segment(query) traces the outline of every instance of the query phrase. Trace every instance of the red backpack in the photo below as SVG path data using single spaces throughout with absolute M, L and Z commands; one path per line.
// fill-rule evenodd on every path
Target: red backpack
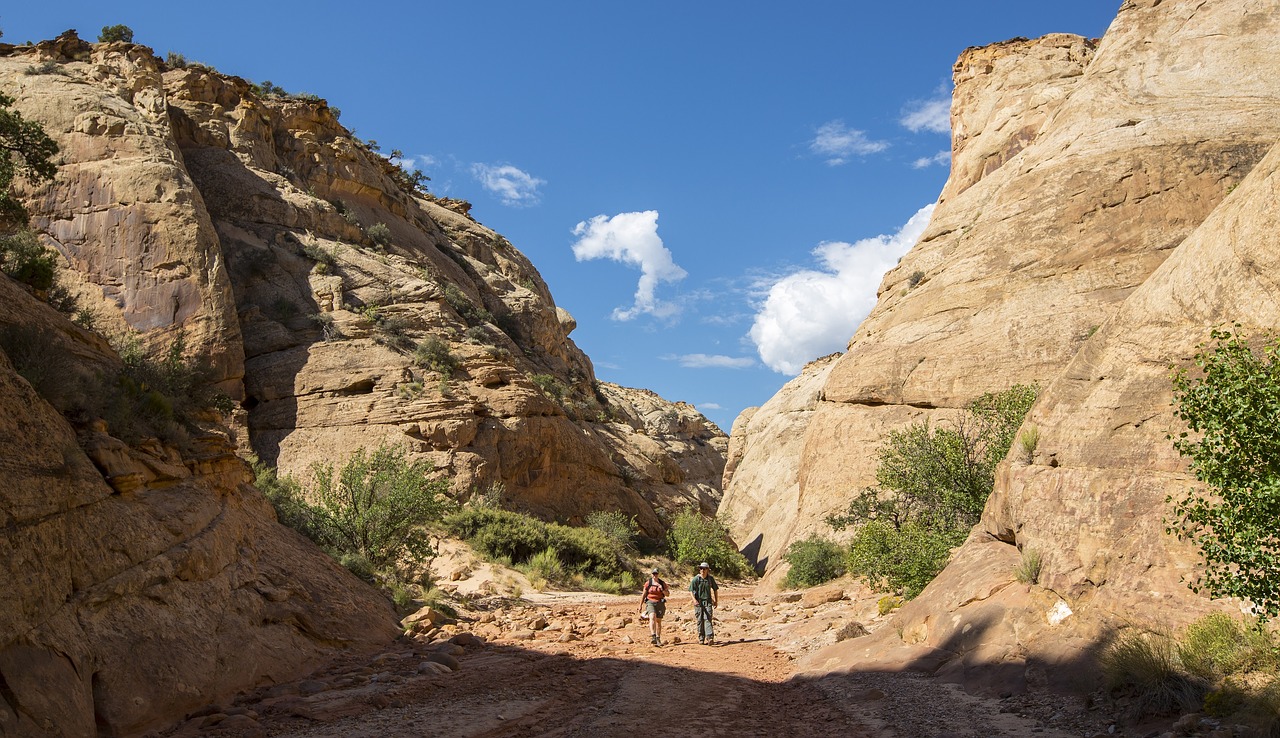
M 655 581 L 652 576 L 645 585 L 645 595 L 648 600 L 655 602 L 665 599 L 668 592 L 668 587 L 664 581 L 659 578 Z

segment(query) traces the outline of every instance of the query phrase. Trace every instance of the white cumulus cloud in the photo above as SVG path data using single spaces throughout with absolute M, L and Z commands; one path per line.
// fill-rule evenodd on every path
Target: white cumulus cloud
M 899 122 L 914 133 L 924 130 L 939 133 L 950 133 L 950 108 L 951 102 L 949 97 L 938 97 L 933 99 L 911 102 L 904 110 Z
M 951 160 L 951 151 L 942 151 L 930 157 L 924 157 L 916 159 L 912 164 L 913 168 L 921 169 L 936 165 L 949 165 Z
M 857 155 L 865 155 L 882 151 L 890 146 L 887 142 L 869 139 L 864 131 L 848 128 L 842 120 L 836 120 L 824 124 L 818 128 L 815 136 L 809 145 L 810 151 L 817 155 L 824 157 L 828 165 L 835 166 L 846 163 L 850 157 Z
M 658 211 L 649 211 L 621 213 L 613 216 L 599 215 L 577 224 L 572 232 L 580 239 L 571 246 L 577 262 L 602 258 L 617 261 L 640 269 L 641 273 L 635 294 L 635 303 L 629 308 L 616 308 L 613 313 L 614 320 L 630 320 L 642 314 L 649 314 L 659 318 L 670 317 L 679 309 L 675 304 L 661 301 L 656 296 L 656 288 L 660 282 L 676 282 L 687 276 L 687 272 L 676 264 L 657 232 Z
M 476 163 L 471 166 L 472 175 L 480 182 L 483 187 L 498 196 L 504 204 L 519 207 L 536 205 L 540 199 L 539 188 L 547 182 L 509 164 L 495 165 Z
M 702 353 L 694 353 L 671 357 L 685 368 L 748 368 L 755 365 L 756 361 L 750 357 L 734 357 L 723 355 L 710 355 Z
M 694 406 L 699 410 L 721 410 L 725 409 L 718 403 L 709 402 L 707 403 L 700 403 Z
M 749 334 L 764 364 L 779 373 L 798 374 L 806 363 L 820 356 L 844 349 L 856 328 L 875 304 L 877 290 L 882 277 L 917 241 L 927 225 L 935 206 L 931 203 L 915 213 L 897 233 L 859 240 L 855 243 L 825 242 L 812 251 L 822 264 L 822 270 L 802 270 L 767 284 L 767 294 L 757 313 Z

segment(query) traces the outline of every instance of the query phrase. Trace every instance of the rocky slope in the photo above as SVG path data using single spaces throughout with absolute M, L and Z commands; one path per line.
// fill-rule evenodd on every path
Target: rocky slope
M 507 241 L 468 216 L 469 205 L 417 192 L 407 174 L 349 134 L 322 100 L 259 96 L 247 82 L 197 66 L 169 68 L 147 48 L 125 43 L 87 44 L 71 33 L 33 47 L 0 46 L 0 88 L 60 143 L 60 168 L 53 184 L 21 191 L 41 240 L 62 255 L 58 281 L 72 290 L 97 333 L 80 329 L 8 280 L 0 278 L 0 327 L 15 325 L 53 340 L 75 371 L 119 367 L 120 359 L 101 336 L 134 335 L 155 356 L 178 340 L 212 360 L 215 384 L 238 404 L 228 432 L 198 437 L 187 452 L 154 440 L 129 446 L 109 424 L 86 417 L 69 424 L 0 356 L 0 433 L 10 485 L 0 490 L 0 542 L 10 585 L 0 596 L 0 733 L 26 735 L 138 734 L 249 686 L 297 677 L 334 653 L 384 643 L 399 632 L 386 601 L 279 524 L 235 453 L 251 450 L 283 471 L 305 477 L 313 462 L 339 463 L 358 447 L 401 443 L 449 477 L 458 496 L 501 490 L 508 506 L 574 523 L 598 509 L 625 511 L 652 535 L 663 530 L 659 512 L 690 504 L 710 513 L 718 503 L 727 437 L 690 406 L 596 380 L 591 363 L 569 337 L 575 321 L 555 304 L 533 265 Z
M 1079 669 L 1045 669 L 1046 664 L 1083 666 L 1103 629 L 1119 621 L 1176 624 L 1208 606 L 1178 581 L 1194 563 L 1193 553 L 1161 532 L 1164 496 L 1185 489 L 1188 477 L 1164 435 L 1175 427 L 1167 366 L 1187 360 L 1212 324 L 1240 320 L 1251 330 L 1274 324 L 1275 290 L 1263 276 L 1277 245 L 1269 199 L 1273 148 L 1280 135 L 1274 65 L 1279 25 L 1273 4 L 1238 1 L 1210 5 L 1194 1 L 1126 2 L 1100 42 L 1059 35 L 968 50 L 955 65 L 953 172 L 922 240 L 883 281 L 877 306 L 827 375 L 803 427 L 804 441 L 796 457 L 798 495 L 777 487 L 776 500 L 800 499 L 788 530 L 803 530 L 874 479 L 875 451 L 886 430 L 923 417 L 942 421 L 980 393 L 1034 381 L 1044 389 L 1027 422 L 1041 430 L 1040 446 L 1029 465 L 1006 463 L 982 522 L 942 576 L 872 641 L 836 649 L 813 662 L 817 669 L 872 663 L 944 668 L 963 678 L 971 666 L 1003 663 L 1002 680 L 1026 684 L 1081 674 Z M 727 481 L 724 507 L 729 513 L 776 499 L 769 490 L 738 485 L 749 469 L 740 464 Z M 1012 582 L 1019 549 L 1036 548 L 1045 555 L 1043 586 L 1029 588 Z M 774 558 L 791 539 L 766 533 L 761 552 Z M 746 515 L 734 532 L 745 540 L 761 516 Z M 747 442 L 761 412 L 745 423 Z

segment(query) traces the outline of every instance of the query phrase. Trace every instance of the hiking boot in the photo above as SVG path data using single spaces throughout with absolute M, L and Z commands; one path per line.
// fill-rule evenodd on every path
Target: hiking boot
M 651 637 L 651 643 L 652 645 L 656 646 L 660 645 L 659 638 L 655 635 Z
M 704 638 L 699 638 L 699 641 L 698 641 L 700 645 L 705 645 L 706 641 Z

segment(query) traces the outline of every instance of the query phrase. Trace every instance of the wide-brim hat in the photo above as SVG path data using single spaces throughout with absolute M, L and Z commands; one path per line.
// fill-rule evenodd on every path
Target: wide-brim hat
M 703 563 L 700 563 L 698 568 L 701 569 L 709 569 L 710 565 L 706 562 L 701 562 Z

